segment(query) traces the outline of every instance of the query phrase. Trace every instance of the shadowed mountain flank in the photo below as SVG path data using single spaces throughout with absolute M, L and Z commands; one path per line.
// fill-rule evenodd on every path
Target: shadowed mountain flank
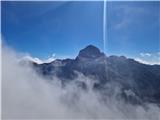
M 110 95 L 110 91 L 114 91 L 118 86 L 119 90 L 118 93 L 116 97 L 118 98 L 122 98 L 126 101 L 135 104 L 141 104 L 147 102 L 155 103 L 160 104 L 160 65 L 151 65 L 143 64 L 138 62 L 133 59 L 127 58 L 123 56 L 108 56 L 108 57 L 96 47 L 92 45 L 90 45 L 79 51 L 78 56 L 74 59 L 57 59 L 50 63 L 39 64 L 33 63 L 35 70 L 43 76 L 51 80 L 53 76 L 60 78 L 63 84 L 67 84 L 70 82 L 68 81 L 73 81 L 81 74 L 94 80 L 93 89 L 107 96 Z M 82 86 L 82 88 L 86 88 L 85 82 L 82 81 L 77 84 Z M 113 87 L 109 87 L 110 84 Z

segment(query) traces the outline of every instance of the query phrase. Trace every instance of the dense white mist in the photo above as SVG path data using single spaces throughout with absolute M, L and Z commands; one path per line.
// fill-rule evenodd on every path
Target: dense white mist
M 23 119 L 23 118 L 27 119 L 31 118 L 32 119 L 45 119 L 60 118 L 65 119 L 69 118 L 73 119 L 77 118 L 90 119 L 90 118 L 94 119 L 98 118 L 107 119 L 152 119 L 156 120 L 160 119 L 160 109 L 155 105 L 149 104 L 147 110 L 141 106 L 135 106 L 127 104 L 120 100 L 117 100 L 113 97 L 108 98 L 105 104 L 101 99 L 101 95 L 91 89 L 92 83 L 94 81 L 80 74 L 78 78 L 73 81 L 85 81 L 89 90 L 83 90 L 75 85 L 75 82 L 71 82 L 63 89 L 58 78 L 54 77 L 52 81 L 48 81 L 38 75 L 34 71 L 31 66 L 27 65 L 22 66 L 18 63 L 19 59 L 19 54 L 9 48 L 3 47 L 2 50 L 2 118 L 9 119 Z M 111 84 L 107 86 L 115 87 Z

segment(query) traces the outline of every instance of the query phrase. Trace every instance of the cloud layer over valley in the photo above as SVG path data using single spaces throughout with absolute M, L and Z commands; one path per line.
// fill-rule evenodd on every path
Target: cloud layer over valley
M 160 106 L 153 104 L 148 104 L 144 106 L 140 105 L 134 105 L 127 103 L 122 100 L 115 97 L 118 93 L 119 86 L 111 83 L 107 85 L 112 95 L 107 97 L 104 101 L 102 94 L 92 89 L 93 82 L 97 81 L 78 73 L 79 77 L 72 81 L 68 83 L 65 87 L 61 85 L 61 80 L 55 76 L 53 76 L 53 80 L 48 80 L 42 77 L 35 72 L 33 68 L 29 64 L 23 65 L 18 62 L 20 58 L 18 57 L 19 53 L 7 47 L 3 47 L 2 50 L 2 118 L 7 119 L 41 119 L 61 118 L 63 119 L 70 118 L 75 119 L 73 118 L 94 119 L 98 118 L 107 119 L 151 119 L 160 119 Z M 83 89 L 76 84 L 77 81 L 82 81 L 86 83 L 88 89 Z

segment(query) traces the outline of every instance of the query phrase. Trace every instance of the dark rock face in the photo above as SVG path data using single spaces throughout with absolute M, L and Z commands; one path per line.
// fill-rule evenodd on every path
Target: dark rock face
M 33 63 L 34 67 L 39 73 L 48 78 L 52 79 L 52 76 L 56 76 L 62 80 L 62 82 L 66 83 L 69 81 L 73 80 L 78 77 L 78 76 L 77 72 L 82 74 L 87 77 L 97 80 L 95 84 L 93 85 L 93 89 L 97 90 L 104 94 L 112 94 L 108 91 L 111 91 L 118 86 L 119 90 L 117 97 L 121 97 L 125 99 L 125 100 L 134 104 L 140 104 L 146 102 L 150 102 L 160 104 L 160 65 L 150 65 L 142 64 L 132 59 L 129 59 L 123 56 L 117 57 L 119 56 L 114 56 L 106 57 L 104 53 L 100 52 L 100 50 L 94 46 L 90 45 L 80 51 L 78 57 L 77 55 L 76 59 L 72 59 L 56 60 L 50 63 L 39 64 Z M 81 84 L 85 87 L 85 83 L 79 83 L 79 85 Z M 107 87 L 109 86 L 107 85 L 112 85 L 111 89 Z
M 105 54 L 101 53 L 99 49 L 92 45 L 90 45 L 85 48 L 81 50 L 80 50 L 79 54 L 77 58 L 85 58 L 92 59 L 100 57 L 104 55 Z

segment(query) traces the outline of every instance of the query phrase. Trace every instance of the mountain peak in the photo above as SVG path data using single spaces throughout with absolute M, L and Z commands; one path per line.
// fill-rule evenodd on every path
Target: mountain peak
M 91 45 L 91 44 L 87 46 L 83 49 L 96 49 L 94 50 L 100 51 L 98 48 L 93 45 Z
M 100 52 L 100 50 L 96 47 L 92 45 L 88 45 L 88 46 L 81 50 L 80 51 L 78 57 L 92 58 L 96 58 L 101 56 L 104 55 L 104 54 Z

